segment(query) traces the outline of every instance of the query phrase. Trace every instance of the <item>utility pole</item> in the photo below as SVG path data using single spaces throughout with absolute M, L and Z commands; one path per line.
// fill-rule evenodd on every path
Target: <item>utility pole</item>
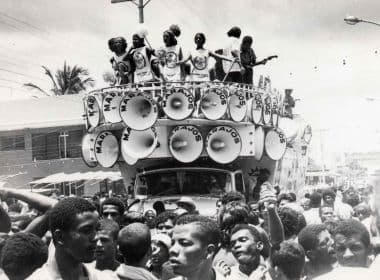
M 129 2 L 131 2 L 137 6 L 139 11 L 139 23 L 144 23 L 144 10 L 145 6 L 152 0 L 147 0 L 144 4 L 144 0 L 111 0 L 111 3 Z

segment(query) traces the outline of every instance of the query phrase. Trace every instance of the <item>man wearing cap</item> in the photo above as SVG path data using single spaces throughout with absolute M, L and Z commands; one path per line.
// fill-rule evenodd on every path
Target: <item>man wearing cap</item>
M 178 209 L 182 209 L 186 210 L 188 214 L 195 214 L 197 213 L 196 208 L 196 206 L 192 198 L 188 197 L 181 197 L 177 202 Z
M 168 261 L 169 259 L 169 251 L 172 242 L 170 237 L 166 234 L 159 233 L 152 236 L 152 253 L 150 261 L 150 269 L 153 275 L 160 279 L 169 279 L 174 277 L 174 273 Z
M 240 55 L 240 41 L 241 29 L 236 26 L 230 29 L 227 33 L 228 38 L 228 42 L 223 49 L 223 55 L 233 60 L 232 62 L 228 61 L 223 61 L 223 69 L 227 76 L 225 80 L 231 82 L 236 82 L 241 83 L 242 81 L 241 68 L 240 64 L 237 60 L 239 59 Z

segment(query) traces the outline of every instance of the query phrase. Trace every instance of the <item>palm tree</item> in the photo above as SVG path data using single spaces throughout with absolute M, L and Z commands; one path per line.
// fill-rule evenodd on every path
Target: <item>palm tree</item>
M 91 78 L 87 69 L 81 67 L 76 65 L 73 67 L 68 66 L 65 62 L 62 70 L 57 70 L 54 76 L 50 70 L 45 66 L 41 67 L 45 70 L 45 74 L 49 77 L 52 82 L 53 88 L 49 89 L 54 95 L 76 94 L 83 90 L 85 90 L 88 86 L 92 87 L 94 84 L 94 79 Z M 32 83 L 27 83 L 23 85 L 30 89 L 34 89 L 39 91 L 47 95 L 52 95 L 40 87 Z

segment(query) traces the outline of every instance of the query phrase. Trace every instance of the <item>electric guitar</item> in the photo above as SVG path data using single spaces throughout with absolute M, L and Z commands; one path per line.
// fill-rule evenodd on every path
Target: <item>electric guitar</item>
M 260 61 L 258 61 L 255 63 L 250 65 L 251 67 L 259 65 L 264 64 L 268 61 L 269 61 L 275 58 L 278 58 L 278 55 L 271 55 L 273 56 L 269 56 Z

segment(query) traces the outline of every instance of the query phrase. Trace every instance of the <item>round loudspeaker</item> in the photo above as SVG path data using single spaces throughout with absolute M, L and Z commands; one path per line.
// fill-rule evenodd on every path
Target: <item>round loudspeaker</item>
M 239 122 L 243 121 L 246 115 L 247 109 L 247 103 L 243 91 L 236 91 L 235 93 L 230 96 L 228 106 L 229 114 L 232 120 L 238 122 Z
M 116 123 L 121 122 L 121 118 L 119 110 L 121 101 L 122 100 L 122 96 L 121 92 L 110 92 L 105 95 L 103 100 L 102 107 L 103 115 L 106 121 L 110 122 L 111 123 Z
M 134 93 L 129 93 L 124 96 L 121 101 L 120 110 L 120 116 L 121 118 L 127 126 L 135 130 L 143 130 L 147 129 L 152 126 L 156 122 L 158 115 L 158 111 L 157 106 L 150 96 L 146 95 L 141 92 L 136 92 Z
M 231 162 L 235 160 L 239 155 L 242 149 L 242 145 L 241 138 L 239 134 L 234 128 L 226 126 L 218 126 L 210 130 L 206 138 L 206 149 L 210 158 L 217 162 L 222 164 L 226 164 Z
M 101 113 L 99 104 L 95 96 L 91 95 L 85 99 L 86 117 L 87 115 L 88 124 L 92 127 L 96 127 L 99 125 L 101 116 Z
M 262 97 L 260 93 L 256 93 L 251 101 L 251 117 L 254 124 L 261 124 L 263 112 L 263 102 Z
M 95 154 L 96 158 L 100 165 L 106 168 L 111 167 L 115 164 L 119 156 L 119 147 L 117 139 L 111 132 L 107 131 L 102 131 L 104 132 L 99 133 L 97 137 L 96 136 L 95 147 Z
M 266 133 L 265 140 L 265 149 L 267 156 L 273 160 L 278 160 L 282 158 L 286 150 L 286 138 L 282 131 L 278 129 L 271 129 Z
M 90 167 L 96 167 L 98 164 L 95 154 L 95 148 L 96 134 L 86 134 L 82 139 L 82 143 L 81 147 L 82 153 L 82 158 L 86 165 Z
M 138 160 L 137 158 L 133 158 L 127 154 L 126 153 L 124 149 L 123 148 L 122 146 L 121 148 L 121 154 L 124 160 L 127 164 L 132 165 L 136 164 Z
M 175 120 L 183 120 L 189 117 L 193 112 L 195 107 L 194 102 L 195 102 L 194 97 L 191 92 L 184 88 L 174 88 L 170 90 L 163 102 L 163 109 L 168 118 Z
M 156 131 L 154 127 L 151 127 L 147 129 L 142 131 L 134 130 L 128 127 L 123 130 L 121 141 L 121 148 L 124 154 L 132 158 L 139 159 L 148 157 L 155 149 L 157 146 L 158 139 Z
M 179 161 L 184 163 L 188 163 L 193 161 L 197 159 L 201 154 L 203 150 L 203 139 L 201 134 L 197 127 L 193 126 L 176 126 L 172 131 L 169 137 L 169 149 L 173 157 Z
M 222 89 L 216 88 L 208 88 L 204 93 L 200 103 L 201 110 L 205 117 L 210 120 L 217 120 L 223 117 L 226 112 L 227 108 L 227 97 L 225 93 Z
M 255 130 L 255 142 L 254 144 L 255 152 L 254 156 L 256 160 L 260 161 L 262 158 L 264 153 L 265 133 L 265 132 L 262 126 L 257 126 Z
M 271 124 L 272 114 L 272 100 L 269 94 L 266 94 L 264 97 L 263 117 L 263 122 L 265 125 L 269 125 Z

